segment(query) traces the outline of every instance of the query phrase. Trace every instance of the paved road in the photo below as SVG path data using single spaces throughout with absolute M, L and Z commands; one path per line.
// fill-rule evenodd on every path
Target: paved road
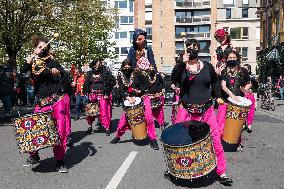
M 8 124 L 2 124 L 0 127 L 0 188 L 22 189 L 29 188 L 60 188 L 83 189 L 87 188 L 102 189 L 106 188 L 109 183 L 120 167 L 128 167 L 123 162 L 128 159 L 129 166 L 121 181 L 114 179 L 119 182 L 117 189 L 149 189 L 196 188 L 198 187 L 215 189 L 226 188 L 213 180 L 214 175 L 194 183 L 190 182 L 170 181 L 163 178 L 163 174 L 166 169 L 162 150 L 156 151 L 152 150 L 149 146 L 137 146 L 132 143 L 130 131 L 124 135 L 121 143 L 114 145 L 108 143 L 115 136 L 108 137 L 100 130 L 96 130 L 96 134 L 87 135 L 85 131 L 87 129 L 86 120 L 72 121 L 73 130 L 72 137 L 75 143 L 73 148 L 68 148 L 66 157 L 69 170 L 69 174 L 61 174 L 55 171 L 55 164 L 51 148 L 40 151 L 41 163 L 32 167 L 22 167 L 27 155 L 20 156 L 17 150 L 15 141 L 13 128 Z M 226 154 L 228 167 L 227 174 L 234 179 L 235 183 L 231 188 L 241 189 L 244 188 L 262 188 L 277 189 L 284 188 L 284 141 L 283 137 L 284 133 L 284 119 L 272 117 L 262 112 L 257 112 L 252 134 L 244 133 L 244 143 L 245 147 L 243 152 Z M 113 125 L 116 125 L 121 112 L 121 108 L 114 108 Z M 170 114 L 170 110 L 168 106 L 165 112 L 166 121 L 169 122 Z M 130 161 L 128 158 L 131 152 L 138 152 L 135 157 L 130 155 Z M 158 136 L 161 132 L 157 129 Z M 123 175 L 123 171 L 117 174 Z

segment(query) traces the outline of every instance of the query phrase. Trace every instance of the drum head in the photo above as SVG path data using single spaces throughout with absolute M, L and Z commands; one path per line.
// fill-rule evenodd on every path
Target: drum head
M 238 101 L 233 100 L 231 97 L 228 97 L 228 101 L 232 103 L 233 104 L 240 106 L 245 106 L 246 107 L 251 105 L 252 104 L 251 100 L 248 99 L 244 97 L 238 96 L 236 97 L 240 100 Z
M 206 137 L 210 131 L 210 127 L 206 123 L 198 121 L 190 121 L 188 122 L 178 123 L 167 128 L 162 132 L 161 137 L 162 142 L 168 145 L 175 146 L 181 146 L 191 144 L 196 142 Z
M 135 101 L 136 100 L 134 104 L 129 104 L 131 103 L 127 100 L 124 101 L 124 106 L 127 107 L 132 107 L 137 105 L 141 103 L 141 98 L 137 97 L 135 97 Z

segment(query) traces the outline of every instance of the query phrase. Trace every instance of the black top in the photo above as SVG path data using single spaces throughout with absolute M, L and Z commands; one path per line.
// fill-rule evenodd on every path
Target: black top
M 103 91 L 103 95 L 108 96 L 109 96 L 112 91 L 114 86 L 115 86 L 115 79 L 111 72 L 105 68 L 104 67 L 100 74 L 100 77 L 97 79 L 94 78 L 94 72 L 92 71 L 87 72 L 87 77 L 85 83 L 85 93 L 90 94 L 91 90 L 101 90 Z
M 181 86 L 182 74 L 185 69 L 186 65 L 186 64 L 181 61 L 179 61 L 174 67 L 172 71 L 171 77 L 172 85 L 173 83 L 176 87 L 180 87 Z
M 134 88 L 141 91 L 141 94 L 140 92 L 139 96 L 143 96 L 144 94 L 148 93 L 148 90 L 150 86 L 150 83 L 146 72 L 144 71 L 136 71 L 135 73 L 134 71 L 134 75 L 133 88 Z
M 152 84 L 150 81 L 150 86 L 148 90 L 148 94 L 153 94 L 162 92 L 162 91 L 165 87 L 164 81 L 162 77 L 159 73 L 156 73 L 156 79 L 157 80 L 153 81 L 154 79 L 154 76 L 149 76 L 148 74 L 148 80 L 152 81 L 154 82 Z
M 127 77 L 123 74 L 124 75 L 120 75 L 117 77 L 118 85 L 119 86 L 118 89 L 120 96 L 125 100 L 127 96 L 131 97 L 135 95 L 132 89 L 133 85 L 133 77 L 131 80 L 131 77 Z
M 46 59 L 46 67 L 49 69 L 45 69 L 40 75 L 36 76 L 35 77 L 35 95 L 39 98 L 45 98 L 50 96 L 54 94 L 59 94 L 59 95 L 63 94 L 63 92 L 61 86 L 62 80 L 61 78 L 64 74 L 64 70 L 62 66 L 59 63 L 52 59 L 48 59 L 47 61 Z M 25 73 L 29 71 L 31 72 L 32 70 L 32 64 L 27 64 L 26 62 L 23 66 L 23 70 L 21 70 Z M 55 68 L 60 71 L 60 75 L 56 76 L 52 75 L 51 70 L 53 68 Z
M 181 79 L 182 86 L 180 96 L 182 101 L 183 101 L 188 104 L 202 104 L 206 102 L 211 98 L 212 94 L 212 89 L 217 98 L 221 97 L 221 89 L 219 84 L 218 86 L 218 78 L 213 67 L 210 63 L 206 62 L 203 62 L 204 66 L 203 67 L 198 74 L 194 76 L 186 70 L 184 69 L 185 70 L 181 73 L 182 75 L 182 81 Z M 194 77 L 193 79 L 191 78 Z
M 226 81 L 226 86 L 234 95 L 239 96 L 244 96 L 243 92 L 240 89 L 240 87 L 243 87 L 250 82 L 250 76 L 247 70 L 246 69 L 241 67 L 239 72 L 236 75 L 232 76 L 231 76 L 224 71 L 222 73 L 221 78 L 221 82 L 222 80 Z M 226 101 L 229 96 L 222 90 L 222 99 Z

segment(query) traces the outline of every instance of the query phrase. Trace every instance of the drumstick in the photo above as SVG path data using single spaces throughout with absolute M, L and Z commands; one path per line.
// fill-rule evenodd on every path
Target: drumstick
M 45 44 L 42 48 L 43 50 L 46 46 L 47 47 L 47 45 L 49 45 L 55 38 L 59 37 L 59 33 L 54 33 L 53 38 L 49 41 L 46 43 L 46 45 Z
M 183 39 L 184 47 L 184 53 L 186 54 L 187 53 L 186 48 L 185 38 L 186 36 L 186 32 L 181 32 L 181 35 Z

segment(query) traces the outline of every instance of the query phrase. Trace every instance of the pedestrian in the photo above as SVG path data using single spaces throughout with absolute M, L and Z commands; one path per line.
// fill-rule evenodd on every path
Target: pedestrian
M 284 75 L 281 75 L 277 83 L 277 87 L 279 90 L 280 95 L 279 98 L 280 100 L 284 100 Z
M 86 94 L 85 93 L 86 90 L 84 88 L 85 80 L 85 76 L 82 71 L 80 67 L 77 67 L 75 70 L 74 77 L 73 81 L 72 86 L 75 90 L 76 106 L 76 115 L 75 120 L 79 120 L 80 118 L 80 113 L 83 105 L 84 107 L 88 101 L 88 98 Z
M 182 76 L 180 83 L 181 83 L 180 100 L 180 105 L 178 109 L 175 123 L 181 123 L 186 121 L 195 120 L 205 122 L 210 126 L 211 136 L 213 140 L 213 147 L 215 151 L 217 158 L 217 164 L 216 173 L 218 174 L 220 183 L 225 185 L 233 183 L 232 179 L 226 175 L 226 165 L 225 154 L 221 142 L 221 134 L 218 127 L 217 121 L 214 110 L 212 98 L 212 89 L 217 97 L 217 102 L 222 104 L 221 96 L 221 92 L 220 85 L 217 84 L 218 78 L 214 68 L 210 63 L 202 61 L 198 59 L 198 54 L 200 49 L 200 45 L 198 41 L 194 39 L 188 39 L 186 42 L 186 49 L 187 53 L 183 57 L 183 61 L 186 66 L 184 68 L 180 73 Z
M 115 79 L 111 72 L 102 65 L 102 59 L 95 59 L 90 63 L 90 67 L 93 71 L 88 71 L 87 76 L 85 83 L 86 87 L 86 92 L 88 96 L 90 102 L 95 102 L 97 101 L 99 105 L 99 121 L 103 126 L 105 129 L 107 137 L 108 136 L 110 136 L 111 113 L 111 102 L 112 100 L 111 95 L 113 88 L 115 84 Z M 88 123 L 89 126 L 87 130 L 88 133 L 92 133 L 93 131 L 92 125 L 96 117 L 92 116 L 87 116 L 86 119 Z
M 60 140 L 60 142 L 58 145 L 54 145 L 53 150 L 56 161 L 56 166 L 57 170 L 61 173 L 67 173 L 68 171 L 65 165 L 65 155 L 67 140 L 69 134 L 71 129 L 70 110 L 70 101 L 69 96 L 62 91 L 61 80 L 65 73 L 63 67 L 57 62 L 49 55 L 50 46 L 47 39 L 42 36 L 32 36 L 32 44 L 35 49 L 33 53 L 27 58 L 26 62 L 23 66 L 23 72 L 27 73 L 29 70 L 36 79 L 35 86 L 35 93 L 36 99 L 35 113 L 49 111 L 53 110 L 53 116 L 55 120 Z M 27 160 L 27 165 L 39 163 L 40 157 L 38 151 L 30 153 L 30 156 Z M 39 69 L 36 66 L 37 60 L 42 61 L 44 66 Z

